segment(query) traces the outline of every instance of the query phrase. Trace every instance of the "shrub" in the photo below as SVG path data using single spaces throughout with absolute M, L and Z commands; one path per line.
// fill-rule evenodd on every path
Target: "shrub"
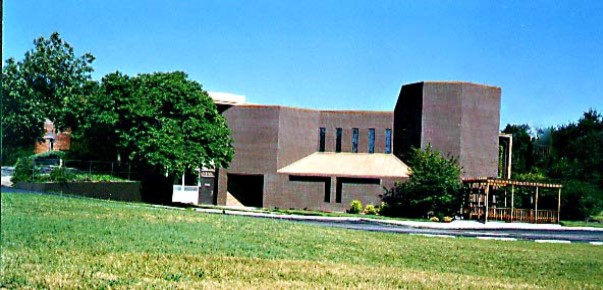
M 374 205 L 370 204 L 367 204 L 364 210 L 364 213 L 368 215 L 377 215 L 378 213 L 378 212 Z
M 561 219 L 570 220 L 583 220 L 589 217 L 597 214 L 601 212 L 601 208 L 603 208 L 603 190 L 596 185 L 585 182 L 572 180 L 564 182 L 561 197 Z
M 14 183 L 19 182 L 24 182 L 33 181 L 38 173 L 35 167 L 34 160 L 30 157 L 22 157 L 24 158 L 19 158 L 15 165 L 15 168 L 13 176 L 10 181 Z
M 74 174 L 68 170 L 63 167 L 58 167 L 53 169 L 50 173 L 50 181 L 54 182 L 63 183 L 64 183 L 75 180 L 76 178 L 75 174 Z
M 15 165 L 18 160 L 22 158 L 26 158 L 32 154 L 30 153 L 34 150 L 33 149 L 32 147 L 21 147 L 3 146 L 2 151 L 2 160 L 1 158 L 2 164 L 0 165 L 4 166 L 11 165 Z
M 350 204 L 350 208 L 348 211 L 348 213 L 357 214 L 361 212 L 362 210 L 362 203 L 358 200 L 353 200 Z
M 453 218 L 449 216 L 445 216 L 443 219 L 443 220 L 445 223 L 449 223 L 453 221 Z
M 450 156 L 444 157 L 436 150 L 429 145 L 424 150 L 418 149 L 413 149 L 411 153 L 409 162 L 412 172 L 408 181 L 403 183 L 397 183 L 395 187 L 385 192 L 382 200 L 388 204 L 387 210 L 381 212 L 382 215 L 414 217 L 424 217 L 429 211 L 441 216 L 455 214 L 461 206 L 463 201 L 463 194 L 461 190 L 462 184 L 460 176 L 461 169 L 456 158 Z
M 434 216 L 429 219 L 433 222 L 439 222 L 440 219 L 438 217 Z

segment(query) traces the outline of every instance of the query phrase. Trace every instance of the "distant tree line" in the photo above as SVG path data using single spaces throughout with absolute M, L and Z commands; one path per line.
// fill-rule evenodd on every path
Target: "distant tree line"
M 512 165 L 513 179 L 561 183 L 564 187 L 562 191 L 562 206 L 561 213 L 563 219 L 583 219 L 599 213 L 603 210 L 603 116 L 595 110 L 591 109 L 583 114 L 579 121 L 543 129 L 532 128 L 528 125 L 514 125 L 508 124 L 502 132 L 513 135 Z
M 117 72 L 104 76 L 100 82 L 91 79 L 93 56 L 88 53 L 76 57 L 73 47 L 61 39 L 59 33 L 53 33 L 48 39 L 41 37 L 34 41 L 34 48 L 26 52 L 23 60 L 8 59 L 2 69 L 2 165 L 13 165 L 18 159 L 31 155 L 36 141 L 43 135 L 43 124 L 46 118 L 51 120 L 59 130 L 72 129 L 72 147 L 66 158 L 101 161 L 120 161 L 130 163 L 147 178 L 146 188 L 156 191 L 170 191 L 173 177 L 201 167 L 226 167 L 234 156 L 230 131 L 224 118 L 219 114 L 216 106 L 198 82 L 189 79 L 184 72 L 160 72 L 130 76 Z M 151 201 L 160 202 L 169 201 L 169 195 L 154 196 Z

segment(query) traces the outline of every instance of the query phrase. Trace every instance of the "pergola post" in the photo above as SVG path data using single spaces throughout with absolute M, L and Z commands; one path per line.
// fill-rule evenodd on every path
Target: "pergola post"
M 484 223 L 487 223 L 488 221 L 489 203 L 489 187 L 490 187 L 489 183 L 486 183 L 485 194 L 486 194 L 485 205 L 485 216 Z
M 514 185 L 511 185 L 511 209 L 510 218 L 511 222 L 513 222 L 514 214 Z
M 535 223 L 538 223 L 538 204 L 539 188 L 540 187 L 536 186 L 535 195 L 535 211 L 534 215 L 535 219 Z
M 558 216 L 557 222 L 559 225 L 560 221 L 560 215 L 561 199 L 560 201 L 561 195 L 561 188 L 559 188 L 558 191 L 558 212 L 557 216 Z
M 504 207 L 506 208 L 508 207 L 507 202 L 507 187 L 504 187 Z

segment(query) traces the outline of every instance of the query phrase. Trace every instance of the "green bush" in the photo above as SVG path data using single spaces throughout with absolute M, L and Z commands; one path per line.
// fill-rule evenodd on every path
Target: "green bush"
M 71 172 L 63 167 L 57 167 L 52 170 L 49 175 L 51 181 L 53 182 L 64 183 L 72 181 L 76 179 L 76 175 Z
M 357 214 L 361 212 L 362 210 L 362 203 L 358 200 L 353 200 L 350 204 L 350 208 L 348 211 L 348 213 Z
M 429 145 L 424 150 L 418 149 L 413 149 L 410 155 L 409 165 L 412 169 L 412 173 L 408 181 L 403 183 L 397 183 L 395 187 L 390 190 L 386 190 L 383 196 L 383 201 L 387 203 L 387 207 L 379 214 L 390 216 L 398 216 L 415 218 L 424 217 L 430 212 L 436 214 L 440 219 L 445 215 L 453 215 L 457 213 L 463 202 L 463 193 L 461 190 L 462 184 L 460 176 L 461 170 L 458 164 L 458 160 L 451 156 L 443 156 Z
M 563 186 L 561 196 L 561 220 L 583 220 L 592 216 L 594 216 L 600 213 L 603 206 L 603 190 L 599 187 L 590 183 L 573 180 L 563 182 Z
M 378 213 L 378 212 L 374 205 L 370 204 L 367 204 L 364 210 L 364 213 L 367 215 L 377 215 Z
M 4 146 L 2 149 L 2 154 L 1 152 L 2 158 L 2 164 L 0 165 L 4 166 L 15 165 L 18 160 L 22 158 L 26 158 L 31 155 L 33 151 L 33 147 L 17 147 L 17 148 L 9 146 Z
M 15 167 L 14 173 L 10 181 L 14 183 L 19 182 L 28 182 L 33 181 L 38 174 L 37 170 L 35 170 L 35 166 L 34 161 L 31 157 L 22 157 L 17 160 Z

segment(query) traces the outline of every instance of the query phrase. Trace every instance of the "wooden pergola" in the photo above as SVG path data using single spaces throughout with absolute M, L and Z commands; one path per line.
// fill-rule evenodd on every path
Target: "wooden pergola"
M 558 184 L 530 182 L 495 178 L 476 178 L 472 179 L 464 179 L 463 182 L 468 191 L 467 202 L 465 208 L 465 212 L 469 218 L 476 218 L 485 222 L 493 220 L 512 222 L 516 221 L 520 222 L 539 223 L 559 223 L 561 200 L 561 193 L 562 185 Z M 515 208 L 515 187 L 534 188 L 534 196 L 529 198 L 532 204 L 533 202 L 534 208 Z M 557 198 L 556 209 L 539 209 L 539 194 L 540 189 L 557 189 Z M 502 208 L 496 200 L 496 196 L 491 192 L 501 189 L 504 191 L 504 202 Z M 508 189 L 510 186 L 510 208 L 508 205 Z

